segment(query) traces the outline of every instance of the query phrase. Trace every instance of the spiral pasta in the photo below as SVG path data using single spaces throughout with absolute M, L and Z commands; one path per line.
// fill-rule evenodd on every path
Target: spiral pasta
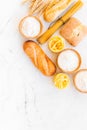
M 60 73 L 54 76 L 54 82 L 55 86 L 59 88 L 59 89 L 63 89 L 67 87 L 68 86 L 70 81 L 68 75 L 67 75 L 63 73 Z
M 64 48 L 64 42 L 62 38 L 58 36 L 55 36 L 51 38 L 49 42 L 49 48 L 52 52 L 56 53 L 62 51 Z

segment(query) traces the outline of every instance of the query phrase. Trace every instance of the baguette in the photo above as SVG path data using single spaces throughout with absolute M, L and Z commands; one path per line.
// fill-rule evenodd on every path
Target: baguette
M 44 18 L 47 22 L 51 22 L 55 20 L 57 18 L 61 11 L 62 11 L 67 8 L 67 6 L 73 1 L 71 0 L 53 0 L 48 6 L 45 10 L 44 13 Z
M 33 63 L 44 75 L 49 76 L 53 75 L 56 71 L 56 66 L 54 64 L 43 51 L 40 47 L 41 46 L 37 45 L 34 41 L 27 41 L 26 43 L 25 41 L 23 48 L 25 52 L 31 60 Z

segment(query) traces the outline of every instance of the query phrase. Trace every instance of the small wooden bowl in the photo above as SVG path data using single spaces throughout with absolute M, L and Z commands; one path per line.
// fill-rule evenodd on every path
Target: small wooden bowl
M 61 71 L 66 73 L 71 74 L 75 72 L 80 68 L 82 61 L 80 54 L 75 50 L 73 49 L 68 49 L 70 48 L 66 49 L 65 49 L 58 54 L 57 63 L 58 67 Z M 72 71 L 68 71 L 64 70 L 63 69 L 58 63 L 58 59 L 61 53 L 65 52 L 66 51 L 67 51 L 70 50 L 76 53 L 78 57 L 79 61 L 78 65 L 76 69 Z
M 31 15 L 25 17 L 20 21 L 19 26 L 19 31 L 24 38 L 32 38 L 30 39 L 38 38 L 42 31 L 43 26 L 41 20 L 40 22 L 40 18 L 39 20 L 36 16 L 29 16 Z M 37 35 L 33 37 L 25 35 L 22 30 L 22 26 L 25 19 L 29 17 L 32 17 L 36 19 L 40 24 L 40 31 Z
M 78 71 L 75 75 L 73 80 L 75 88 L 80 92 L 83 93 L 87 93 L 87 89 L 86 91 L 79 88 L 76 83 L 76 77 L 80 72 L 87 71 L 87 69 L 82 69 Z

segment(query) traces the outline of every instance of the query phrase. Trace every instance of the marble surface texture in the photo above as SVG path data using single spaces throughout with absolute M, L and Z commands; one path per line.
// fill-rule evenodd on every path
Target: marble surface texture
M 60 91 L 55 87 L 52 81 L 52 77 L 48 77 L 50 78 L 44 76 L 36 69 L 28 58 L 23 51 L 23 50 L 22 46 L 24 41 L 26 41 L 19 33 L 18 29 L 18 25 L 21 18 L 28 14 L 28 9 L 27 5 L 21 5 L 21 0 L 0 0 L 0 130 L 87 130 L 87 95 L 79 93 L 74 87 L 72 80 L 70 86 L 66 89 Z M 87 36 L 75 49 L 81 54 L 83 61 L 81 68 L 87 68 Z M 81 20 L 83 23 L 87 25 L 87 0 L 83 0 L 84 4 L 83 8 L 77 12 L 74 16 Z M 45 50 L 49 57 L 51 57 L 54 61 L 56 56 L 49 52 L 48 47 L 47 49 L 47 44 L 46 44 L 41 47 Z M 69 47 L 73 48 L 66 42 L 66 48 Z M 48 26 L 43 20 L 43 22 L 44 26 Z

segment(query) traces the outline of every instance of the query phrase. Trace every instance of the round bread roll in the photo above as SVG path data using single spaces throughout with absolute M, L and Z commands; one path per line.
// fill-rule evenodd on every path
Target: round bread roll
M 75 87 L 78 91 L 83 93 L 87 93 L 87 69 L 83 69 L 79 71 L 75 74 L 74 79 L 74 83 Z
M 58 54 L 57 63 L 60 70 L 67 73 L 72 73 L 76 71 L 80 68 L 81 62 L 81 56 L 80 55 L 76 50 L 72 49 L 65 49 Z

